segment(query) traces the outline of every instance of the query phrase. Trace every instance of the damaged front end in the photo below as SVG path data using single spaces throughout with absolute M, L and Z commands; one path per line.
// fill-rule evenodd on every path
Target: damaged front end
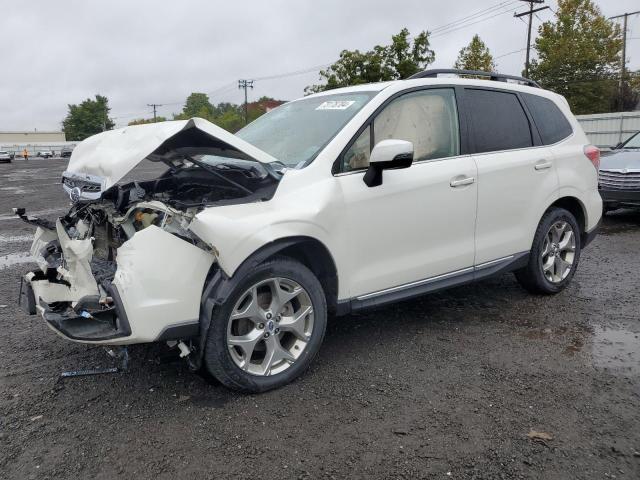
M 38 228 L 30 251 L 40 267 L 23 276 L 20 302 L 29 314 L 39 313 L 55 332 L 71 340 L 88 343 L 127 344 L 189 338 L 198 335 L 200 298 L 206 278 L 216 258 L 216 248 L 197 236 L 190 228 L 199 212 L 208 207 L 238 203 L 266 201 L 272 197 L 282 174 L 274 165 L 257 161 L 244 150 L 252 150 L 233 136 L 202 120 L 184 122 L 165 122 L 173 125 L 143 130 L 146 126 L 136 127 L 129 139 L 126 130 L 107 132 L 87 140 L 91 148 L 79 144 L 63 177 L 63 185 L 73 202 L 70 211 L 54 223 L 29 217 L 23 209 L 15 209 L 16 214 Z M 130 157 L 129 169 L 110 155 L 120 150 Z M 131 150 L 139 143 L 143 144 L 137 156 Z

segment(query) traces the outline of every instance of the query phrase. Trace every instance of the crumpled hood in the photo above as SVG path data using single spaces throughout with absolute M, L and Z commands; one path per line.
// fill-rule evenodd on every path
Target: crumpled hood
M 81 142 L 73 151 L 65 175 L 91 179 L 100 183 L 102 192 L 115 184 L 166 141 L 186 129 L 196 128 L 216 139 L 227 144 L 229 148 L 239 151 L 262 163 L 270 163 L 278 160 L 245 141 L 208 121 L 201 118 L 193 118 L 189 120 L 168 121 L 151 124 L 130 126 L 97 134 Z
M 600 169 L 604 170 L 640 170 L 640 150 L 621 150 L 606 154 L 601 157 Z

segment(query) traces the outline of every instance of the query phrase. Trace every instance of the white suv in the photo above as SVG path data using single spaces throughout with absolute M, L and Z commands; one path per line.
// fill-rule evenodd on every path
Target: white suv
M 120 345 L 164 341 L 179 347 L 194 369 L 203 366 L 227 387 L 256 393 L 280 386 L 299 376 L 320 349 L 328 314 L 343 315 L 510 271 L 532 293 L 556 294 L 573 278 L 582 250 L 593 237 L 601 216 L 602 202 L 597 189 L 599 151 L 590 145 L 564 99 L 523 78 L 486 74 L 492 80 L 437 77 L 440 71 L 427 71 L 407 80 L 358 86 L 321 93 L 290 102 L 267 114 L 233 135 L 202 119 L 133 126 L 96 135 L 76 146 L 62 181 L 73 202 L 68 214 L 54 222 L 28 217 L 22 209 L 16 209 L 23 219 L 39 226 L 32 249 L 40 267 L 24 276 L 21 301 L 30 313 L 40 313 L 56 334 L 82 343 Z

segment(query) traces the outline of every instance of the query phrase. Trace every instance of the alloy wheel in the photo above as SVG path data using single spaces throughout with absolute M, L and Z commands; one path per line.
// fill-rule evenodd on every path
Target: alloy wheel
M 299 284 L 293 280 L 277 277 L 258 282 L 244 292 L 236 303 L 228 320 L 227 335 L 227 346 L 233 362 L 244 371 L 257 376 L 267 376 L 281 373 L 295 363 L 308 345 L 313 331 L 314 317 L 313 306 L 308 292 Z
M 552 224 L 544 239 L 543 248 L 541 255 L 543 273 L 546 279 L 552 283 L 560 283 L 569 275 L 574 265 L 576 254 L 576 242 L 575 233 L 571 225 L 567 221 L 560 220 Z

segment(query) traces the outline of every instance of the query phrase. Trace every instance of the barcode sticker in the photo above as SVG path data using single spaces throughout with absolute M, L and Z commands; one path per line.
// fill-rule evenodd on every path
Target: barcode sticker
M 337 101 L 326 101 L 317 107 L 316 110 L 345 110 L 355 103 L 355 101 Z

